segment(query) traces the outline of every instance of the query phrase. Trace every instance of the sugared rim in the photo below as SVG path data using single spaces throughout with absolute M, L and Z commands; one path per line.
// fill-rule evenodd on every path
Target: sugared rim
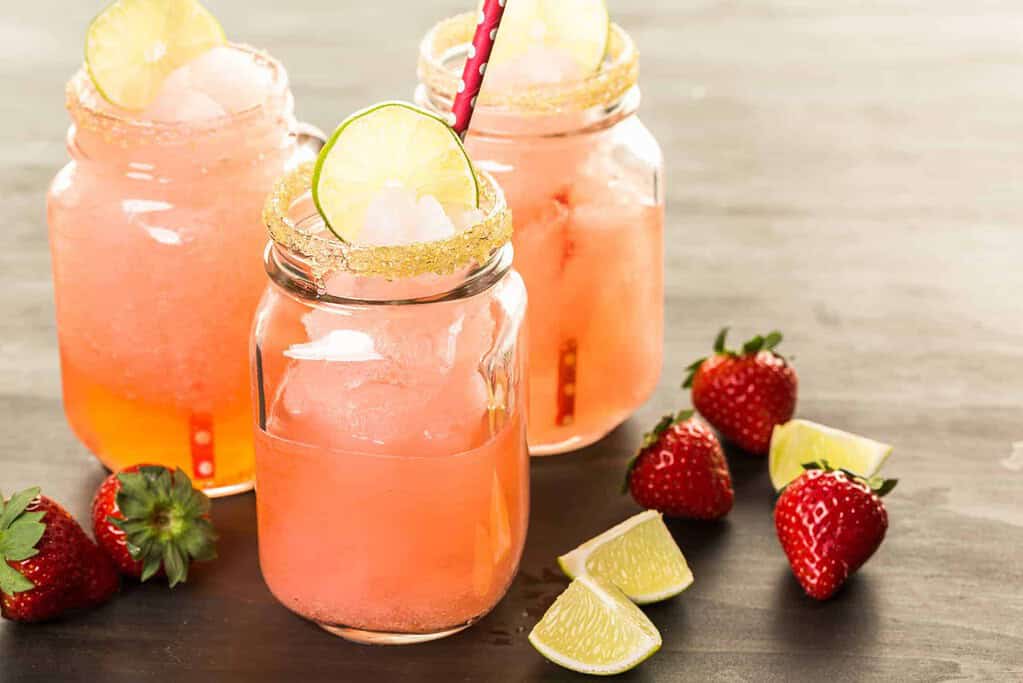
M 301 226 L 307 221 L 294 221 L 290 216 L 292 205 L 311 190 L 314 163 L 305 163 L 283 176 L 268 197 L 263 210 L 263 219 L 274 242 L 310 262 L 317 277 L 322 278 L 332 273 L 343 271 L 359 275 L 399 279 L 429 274 L 446 275 L 471 266 L 485 263 L 492 254 L 510 241 L 512 233 L 512 217 L 502 192 L 496 182 L 489 174 L 476 170 L 480 189 L 480 208 L 486 216 L 482 222 L 447 239 L 399 246 L 362 246 L 342 242 L 325 228 L 313 232 Z M 318 226 L 323 220 L 318 214 L 311 214 Z
M 155 121 L 137 117 L 139 113 L 122 109 L 110 103 L 105 103 L 111 108 L 98 108 L 97 103 L 105 101 L 94 84 L 84 64 L 68 82 L 65 89 L 66 107 L 75 123 L 81 128 L 117 137 L 124 136 L 134 138 L 167 140 L 176 136 L 193 137 L 197 132 L 217 130 L 228 124 L 232 125 L 264 116 L 269 102 L 288 93 L 289 85 L 287 72 L 282 64 L 266 52 L 245 44 L 228 43 L 227 47 L 249 54 L 256 61 L 264 64 L 272 70 L 272 79 L 265 102 L 242 111 L 199 121 L 176 122 L 172 121 Z
M 587 78 L 566 83 L 546 84 L 510 89 L 506 92 L 484 88 L 480 96 L 480 105 L 531 113 L 547 113 L 569 110 L 583 110 L 616 102 L 638 83 L 639 54 L 631 38 L 619 25 L 611 24 L 607 57 L 601 69 Z M 457 51 L 465 49 L 471 42 L 478 19 L 476 13 L 466 13 L 443 20 L 432 28 L 421 44 L 418 71 L 419 80 L 434 93 L 445 99 L 453 99 L 457 91 L 460 73 L 448 63 Z

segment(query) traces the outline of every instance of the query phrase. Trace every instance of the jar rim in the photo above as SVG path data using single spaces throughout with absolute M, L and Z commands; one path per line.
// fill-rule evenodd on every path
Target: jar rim
M 391 246 L 368 246 L 343 242 L 326 229 L 322 218 L 315 211 L 297 222 L 291 215 L 292 208 L 311 188 L 315 164 L 306 162 L 285 174 L 277 183 L 267 199 L 263 211 L 263 219 L 271 238 L 275 243 L 309 261 L 316 277 L 322 279 L 333 273 L 342 271 L 362 276 L 400 279 L 430 274 L 447 275 L 476 264 L 482 265 L 512 239 L 512 215 L 501 190 L 491 174 L 475 169 L 480 188 L 480 208 L 485 214 L 483 221 L 446 239 Z M 315 230 L 310 230 L 305 224 L 309 218 L 314 218 Z
M 227 127 L 241 125 L 250 120 L 255 121 L 265 116 L 272 101 L 289 93 L 289 78 L 284 65 L 267 52 L 246 44 L 228 43 L 229 48 L 248 54 L 255 61 L 264 65 L 271 70 L 271 79 L 266 98 L 259 104 L 241 111 L 200 120 L 178 121 L 158 121 L 136 117 L 138 113 L 111 105 L 107 108 L 101 108 L 98 103 L 105 102 L 94 84 L 86 66 L 82 65 L 67 83 L 65 90 L 65 103 L 73 121 L 79 127 L 114 137 L 129 137 L 142 140 L 187 141 L 205 133 L 215 133 Z
M 584 78 L 563 83 L 541 84 L 511 89 L 505 92 L 484 88 L 479 97 L 481 106 L 509 109 L 518 112 L 545 114 L 562 111 L 581 111 L 617 102 L 638 83 L 639 53 L 630 35 L 617 24 L 611 23 L 607 57 L 600 70 Z M 475 13 L 465 13 L 439 21 L 427 34 L 421 43 L 418 67 L 418 78 L 429 90 L 446 100 L 452 100 L 458 91 L 462 59 L 455 60 L 457 68 L 451 64 L 452 58 L 468 50 L 479 18 Z

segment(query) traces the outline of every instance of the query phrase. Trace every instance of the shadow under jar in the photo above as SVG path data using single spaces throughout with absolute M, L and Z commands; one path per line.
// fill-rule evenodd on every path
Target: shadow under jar
M 268 588 L 285 606 L 335 634 L 359 642 L 394 644 L 429 640 L 456 633 L 485 615 L 503 597 L 516 573 L 525 538 L 528 516 L 528 453 L 525 429 L 525 350 L 522 345 L 526 299 L 525 286 L 511 266 L 510 215 L 492 178 L 480 176 L 485 222 L 447 240 L 394 247 L 356 247 L 333 238 L 309 199 L 311 168 L 307 165 L 284 178 L 268 202 L 265 216 L 272 239 L 264 255 L 270 279 L 253 327 L 252 370 L 255 403 L 257 502 L 260 563 Z
M 55 176 L 47 200 L 65 413 L 76 435 L 110 470 L 144 462 L 182 468 L 210 495 L 225 495 L 251 489 L 254 469 L 247 353 L 251 320 L 265 283 L 257 268 L 265 238 L 260 209 L 275 180 L 303 154 L 286 73 L 281 63 L 249 47 L 234 45 L 230 48 L 267 72 L 267 89 L 261 104 L 238 113 L 184 122 L 149 121 L 103 101 L 83 67 L 67 85 L 67 104 L 72 120 L 66 142 L 71 161 Z
M 662 156 L 657 142 L 636 116 L 640 98 L 637 82 L 638 56 L 629 36 L 613 25 L 606 59 L 600 71 L 579 81 L 503 89 L 496 80 L 485 86 L 465 145 L 478 167 L 496 176 L 515 215 L 516 268 L 521 272 L 530 295 L 530 383 L 529 442 L 533 455 L 564 453 L 597 441 L 629 417 L 654 391 L 661 371 L 663 338 L 663 237 Z M 475 15 L 462 15 L 441 22 L 425 37 L 420 54 L 417 102 L 439 113 L 449 111 L 476 22 Z

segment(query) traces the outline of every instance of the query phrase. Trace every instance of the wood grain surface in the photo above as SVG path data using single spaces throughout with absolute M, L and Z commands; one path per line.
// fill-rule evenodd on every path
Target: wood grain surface
M 834 601 L 819 605 L 803 597 L 773 536 L 771 490 L 764 461 L 731 452 L 738 503 L 721 524 L 672 523 L 671 528 L 694 568 L 697 583 L 680 598 L 648 609 L 665 638 L 662 651 L 623 679 L 658 681 L 1023 680 L 1023 461 L 1010 459 L 1011 443 L 1023 440 L 1023 42 L 1023 7 L 1018 0 L 611 0 L 613 13 L 643 50 L 644 119 L 660 139 L 669 161 L 666 368 L 657 396 L 631 420 L 599 444 L 577 454 L 533 462 L 531 529 L 520 574 L 507 598 L 480 625 L 447 641 L 397 649 L 364 648 L 332 638 L 277 605 L 258 575 L 252 495 L 215 503 L 215 519 L 222 533 L 221 559 L 173 593 L 154 585 L 130 588 L 107 608 L 43 627 L 0 624 L 0 681 L 295 680 L 369 681 L 516 681 L 576 679 L 535 654 L 524 636 L 563 586 L 554 557 L 637 510 L 617 492 L 624 465 L 644 429 L 665 411 L 687 405 L 678 387 L 683 367 L 707 349 L 718 327 L 731 323 L 739 335 L 781 327 L 801 377 L 800 415 L 896 444 L 889 472 L 903 481 L 888 500 L 892 529 L 877 555 Z M 0 242 L 0 484 L 5 492 L 37 483 L 85 520 L 90 494 L 104 474 L 63 421 L 44 208 L 46 184 L 65 160 L 63 85 L 80 60 L 84 30 L 99 0 L 6 0 L 0 13 L 0 193 L 5 217 Z M 411 96 L 418 39 L 435 19 L 472 5 L 471 0 L 208 0 L 233 38 L 266 48 L 288 65 L 301 116 L 328 130 L 349 112 L 376 100 Z

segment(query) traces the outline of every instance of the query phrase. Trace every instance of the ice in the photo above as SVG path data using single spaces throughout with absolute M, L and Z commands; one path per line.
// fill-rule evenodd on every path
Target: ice
M 382 245 L 390 243 L 398 243 L 403 227 L 415 220 L 416 200 L 415 193 L 400 186 L 388 186 L 381 189 L 367 207 L 363 228 L 357 240 L 361 243 L 371 245 Z
M 445 239 L 454 235 L 455 231 L 455 226 L 443 207 L 437 199 L 430 195 L 426 195 L 418 199 L 417 206 L 416 241 L 423 242 Z
M 360 331 L 340 329 L 342 330 L 331 330 L 325 335 L 310 342 L 302 344 L 293 344 L 283 353 L 286 357 L 302 360 L 324 360 L 334 362 L 361 362 L 384 359 L 376 350 L 372 336 Z
M 163 122 L 176 122 L 199 121 L 219 118 L 226 114 L 225 110 L 215 101 L 202 93 L 191 91 L 187 91 L 177 96 L 160 97 L 147 109 L 145 117 L 147 120 Z
M 527 52 L 510 62 L 497 62 L 488 66 L 486 86 L 498 90 L 507 90 L 526 86 L 549 85 L 580 80 L 586 76 L 578 62 L 570 55 L 560 50 L 540 45 L 532 45 Z
M 297 440 L 313 440 L 329 447 L 384 453 L 425 455 L 457 453 L 478 444 L 485 426 L 490 393 L 478 365 L 492 345 L 496 322 L 486 297 L 428 307 L 369 308 L 351 316 L 321 309 L 312 310 L 301 319 L 310 341 L 291 345 L 285 355 L 292 360 L 270 405 L 269 423 L 272 433 Z
M 272 71 L 270 67 L 254 59 L 250 53 L 232 47 L 216 47 L 175 70 L 165 78 L 154 101 L 143 112 L 129 112 L 105 100 L 96 92 L 89 92 L 88 105 L 104 113 L 158 122 L 193 122 L 217 118 L 251 109 L 264 103 L 271 87 Z
M 194 88 L 191 82 L 190 67 L 186 65 L 172 72 L 164 82 L 156 99 L 143 113 L 141 117 L 147 120 L 165 122 L 201 121 L 224 116 L 227 112 L 214 99 Z
M 296 361 L 289 368 L 270 411 L 268 423 L 271 433 L 298 441 L 307 440 L 327 447 L 388 454 L 421 456 L 458 453 L 478 443 L 486 420 L 488 396 L 483 378 L 478 374 L 460 376 L 448 383 L 417 384 L 401 382 L 410 371 L 380 361 L 377 368 L 358 363 L 335 363 L 319 361 Z
M 453 223 L 454 227 L 456 233 L 465 231 L 483 222 L 486 217 L 482 210 L 473 208 L 475 209 L 454 209 L 449 212 Z
M 231 47 L 217 47 L 205 53 L 188 64 L 187 67 L 192 88 L 211 98 L 229 113 L 236 113 L 256 107 L 265 101 L 271 85 L 272 72 L 270 68 L 254 59 L 250 53 Z
M 359 244 L 375 246 L 393 246 L 446 239 L 479 222 L 482 218 L 480 210 L 455 207 L 447 209 L 432 195 L 417 196 L 416 192 L 398 183 L 389 183 L 378 192 L 367 208 L 363 228 L 357 239 Z

